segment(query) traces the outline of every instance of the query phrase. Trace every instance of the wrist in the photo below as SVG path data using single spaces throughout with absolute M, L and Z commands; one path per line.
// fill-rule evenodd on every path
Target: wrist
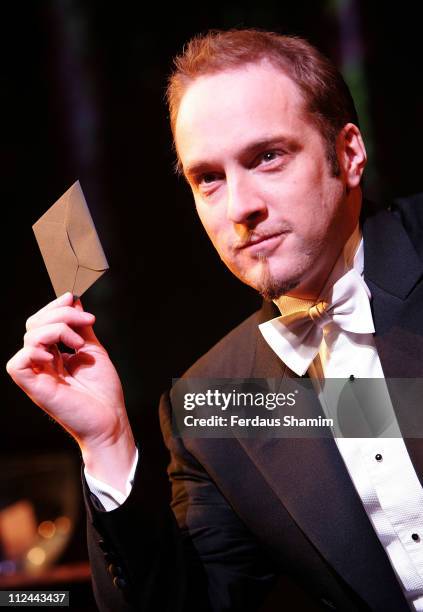
M 86 443 L 80 445 L 83 461 L 86 469 L 89 474 L 95 478 L 106 483 L 126 495 L 126 486 L 128 475 L 133 465 L 136 454 L 136 446 L 131 429 L 128 427 L 119 436 L 106 442 L 98 443 Z

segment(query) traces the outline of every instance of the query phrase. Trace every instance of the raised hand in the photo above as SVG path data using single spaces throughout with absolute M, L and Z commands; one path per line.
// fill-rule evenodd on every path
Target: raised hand
M 80 446 L 87 468 L 91 474 L 121 489 L 135 452 L 135 447 L 125 408 L 122 387 L 117 373 L 105 350 L 96 337 L 92 328 L 95 318 L 92 314 L 85 312 L 80 301 L 74 303 L 72 293 L 66 293 L 44 307 L 27 320 L 23 347 L 9 361 L 6 368 L 12 378 L 38 406 L 50 415 L 72 435 Z M 58 341 L 75 351 L 61 353 L 56 346 Z M 116 473 L 123 470 L 122 478 Z

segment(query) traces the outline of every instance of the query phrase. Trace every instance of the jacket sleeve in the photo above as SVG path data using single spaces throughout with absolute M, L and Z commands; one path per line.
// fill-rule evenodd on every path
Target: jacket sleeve
M 161 399 L 160 411 L 162 432 L 171 457 L 168 473 L 172 488 L 172 508 L 163 507 L 151 493 L 153 486 L 142 452 L 131 493 L 123 505 L 110 512 L 104 512 L 84 482 L 84 494 L 88 519 L 88 548 L 92 571 L 95 599 L 101 612 L 131 612 L 136 610 L 170 612 L 214 612 L 255 610 L 275 580 L 272 568 L 249 531 L 235 513 L 198 461 L 186 450 L 181 439 L 173 437 L 171 429 L 171 407 L 167 393 Z

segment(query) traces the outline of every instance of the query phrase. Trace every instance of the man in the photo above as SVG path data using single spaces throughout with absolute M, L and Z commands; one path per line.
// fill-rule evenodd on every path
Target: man
M 8 372 L 30 397 L 68 430 L 80 446 L 90 491 L 85 487 L 88 516 L 88 534 L 96 597 L 100 610 L 257 610 L 273 588 L 265 609 L 422 610 L 423 592 L 423 503 L 419 479 L 423 474 L 423 453 L 419 441 L 397 439 L 391 442 L 322 439 L 178 439 L 171 432 L 172 394 L 161 397 L 161 429 L 171 454 L 172 512 L 159 508 L 149 492 L 149 475 L 137 453 L 116 372 L 91 328 L 95 318 L 65 294 L 28 319 L 24 346 L 8 363 Z M 308 373 L 320 394 L 319 378 L 345 377 L 421 376 L 423 350 L 421 313 L 423 264 L 418 213 L 409 202 L 402 202 L 394 213 L 366 210 L 359 225 L 362 200 L 360 184 L 367 157 L 350 94 L 334 67 L 305 41 L 265 32 L 244 30 L 212 33 L 192 40 L 176 63 L 167 94 L 179 166 L 191 186 L 199 216 L 218 253 L 233 273 L 271 301 L 229 334 L 186 373 L 187 378 L 290 377 Z M 292 314 L 308 326 L 313 342 L 299 341 L 290 324 Z M 60 355 L 54 345 L 60 340 L 77 353 Z M 293 575 L 295 588 L 280 577 Z M 400 491 L 399 499 L 388 496 L 395 489 Z

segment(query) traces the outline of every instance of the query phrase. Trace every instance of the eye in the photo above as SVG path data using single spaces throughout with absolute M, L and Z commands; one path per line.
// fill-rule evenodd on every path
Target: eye
M 222 178 L 222 174 L 215 172 L 206 172 L 199 175 L 194 179 L 194 183 L 197 189 L 204 195 L 209 195 L 218 187 L 218 183 Z
M 257 159 L 258 162 L 262 161 L 265 163 L 269 163 L 279 158 L 282 154 L 280 151 L 272 150 L 264 152 Z
M 253 169 L 272 172 L 281 170 L 285 165 L 287 161 L 287 152 L 281 149 L 273 149 L 269 150 L 266 150 L 258 154 L 254 159 L 250 167 Z
M 217 174 L 211 173 L 207 173 L 202 175 L 198 178 L 198 184 L 208 184 L 212 183 L 216 180 L 217 176 Z

